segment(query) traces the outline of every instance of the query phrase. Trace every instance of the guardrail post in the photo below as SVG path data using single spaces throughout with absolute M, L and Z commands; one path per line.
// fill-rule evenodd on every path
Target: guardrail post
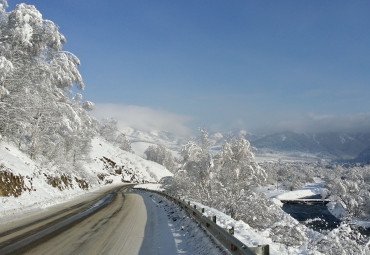
M 198 207 L 195 205 L 193 205 L 194 209 L 196 209 Z
M 261 254 L 265 255 L 269 255 L 270 254 L 269 251 L 269 245 L 260 245 L 258 246 L 262 247 L 262 251 L 263 253 Z
M 209 219 L 215 223 L 216 223 L 216 216 L 208 216 Z
M 232 227 L 228 229 L 228 232 L 232 235 L 234 235 L 234 226 L 232 226 Z
M 250 249 L 254 252 L 259 255 L 267 255 L 271 254 L 269 252 L 269 245 L 259 245 L 256 247 L 250 247 Z
M 200 212 L 201 210 L 201 213 L 203 213 L 205 212 L 205 208 L 201 208 Z
M 225 228 L 223 229 L 229 233 L 229 234 L 234 235 L 234 227 L 230 227 L 232 228 Z

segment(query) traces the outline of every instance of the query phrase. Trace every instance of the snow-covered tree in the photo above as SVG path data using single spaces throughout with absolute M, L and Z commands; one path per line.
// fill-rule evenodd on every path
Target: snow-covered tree
M 178 195 L 186 196 L 193 199 L 193 200 L 202 202 L 206 204 L 212 201 L 211 189 L 212 181 L 211 183 L 212 176 L 213 160 L 208 147 L 209 144 L 208 139 L 208 134 L 205 130 L 201 130 L 200 142 L 190 141 L 181 148 L 181 155 L 182 159 L 180 168 L 174 175 L 173 184 L 168 187 L 170 192 L 176 193 Z
M 3 88 L 3 84 L 6 77 L 10 74 L 13 69 L 13 64 L 3 56 L 0 56 L 0 83 Z
M 130 141 L 127 138 L 122 132 L 119 132 L 118 127 L 118 121 L 112 118 L 106 118 L 101 121 L 99 127 L 99 131 L 100 135 L 113 144 L 117 145 L 117 146 L 123 150 L 131 152 L 132 150 Z
M 0 10 L 3 11 L 4 11 L 4 9 L 8 7 L 7 0 L 1 0 L 0 3 Z
M 127 138 L 125 134 L 121 133 L 119 133 L 115 140 L 115 144 L 121 149 L 125 151 L 132 152 L 132 149 L 130 141 Z
M 103 119 L 100 123 L 100 127 L 99 129 L 100 135 L 110 142 L 114 142 L 117 136 L 118 130 L 118 121 L 112 118 L 106 118 L 108 119 Z
M 144 153 L 145 153 L 147 160 L 150 160 L 162 165 L 172 172 L 175 172 L 177 166 L 175 162 L 174 158 L 171 152 L 169 150 L 168 151 L 164 145 L 158 144 L 160 145 L 152 145 L 148 147 Z
M 90 111 L 94 109 L 95 108 L 95 104 L 93 102 L 89 101 L 86 101 L 82 102 L 82 108 L 87 111 Z
M 333 175 L 328 176 L 328 180 L 327 187 L 330 193 L 332 200 L 336 201 L 342 205 L 348 213 L 347 217 L 350 221 L 353 217 L 360 218 L 366 218 L 370 217 L 370 166 L 356 166 L 348 168 L 344 168 L 340 166 L 338 166 L 333 169 Z
M 240 205 L 246 202 L 246 199 L 249 195 L 252 188 L 266 182 L 266 174 L 262 168 L 256 163 L 249 141 L 244 138 L 240 138 L 240 139 L 228 141 L 224 143 L 221 150 L 215 158 L 215 169 L 216 174 L 214 180 L 216 184 L 216 188 L 214 190 L 215 195 L 222 205 L 224 210 L 233 217 L 241 214 Z
M 293 162 L 265 162 L 261 165 L 266 171 L 268 183 L 276 185 L 277 190 L 279 188 L 291 190 L 294 190 L 303 186 L 309 182 L 313 182 L 315 177 L 323 177 L 321 173 L 323 173 L 322 166 L 314 164 L 309 164 Z
M 34 6 L 23 4 L 17 5 L 15 9 L 8 13 L 4 10 L 8 4 L 3 0 L 0 7 L 0 134 L 4 137 L 17 143 L 19 148 L 29 153 L 32 158 L 42 160 L 46 162 L 77 162 L 77 151 L 87 153 L 82 141 L 88 141 L 93 134 L 95 123 L 87 114 L 80 104 L 76 104 L 70 99 L 73 95 L 70 89 L 74 86 L 82 90 L 84 86 L 81 76 L 77 70 L 79 63 L 78 58 L 71 53 L 62 51 L 63 45 L 66 41 L 63 35 L 59 32 L 59 28 L 51 21 L 43 19 L 41 14 Z

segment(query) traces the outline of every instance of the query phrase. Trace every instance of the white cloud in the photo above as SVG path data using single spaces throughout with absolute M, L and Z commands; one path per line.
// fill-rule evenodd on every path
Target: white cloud
M 165 111 L 153 109 L 146 107 L 130 105 L 110 104 L 96 104 L 96 108 L 91 114 L 98 119 L 110 118 L 111 117 L 117 120 L 120 128 L 129 127 L 144 131 L 165 131 L 182 136 L 187 136 L 191 134 L 191 130 L 187 125 L 192 119 L 191 117 L 170 113 Z

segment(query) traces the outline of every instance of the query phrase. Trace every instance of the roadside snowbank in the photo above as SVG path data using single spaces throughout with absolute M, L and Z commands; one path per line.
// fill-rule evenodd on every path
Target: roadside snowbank
M 134 188 L 141 189 L 143 189 L 155 191 L 162 191 L 166 190 L 162 187 L 164 185 L 160 184 L 155 184 L 149 183 L 151 184 L 143 184 L 135 185 Z
M 214 255 L 221 254 L 225 254 L 222 248 L 221 248 L 208 237 L 204 230 L 198 227 L 198 224 L 193 221 L 179 206 L 169 201 L 165 198 L 159 195 L 139 190 L 135 192 L 142 196 L 146 205 L 148 217 L 146 231 L 148 230 L 151 246 L 143 246 L 139 254 L 210 254 Z M 163 244 L 168 244 L 172 242 L 171 238 L 174 238 L 174 245 L 160 245 Z

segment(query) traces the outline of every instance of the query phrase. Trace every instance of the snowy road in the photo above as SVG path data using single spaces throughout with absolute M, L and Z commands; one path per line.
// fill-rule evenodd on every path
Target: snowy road
M 218 254 L 224 254 L 198 226 L 174 205 L 162 198 L 145 192 L 137 191 L 130 191 L 126 192 L 120 191 L 109 205 L 83 220 L 60 232 L 51 238 L 46 238 L 37 244 L 27 247 L 19 252 L 30 254 L 126 254 Z

